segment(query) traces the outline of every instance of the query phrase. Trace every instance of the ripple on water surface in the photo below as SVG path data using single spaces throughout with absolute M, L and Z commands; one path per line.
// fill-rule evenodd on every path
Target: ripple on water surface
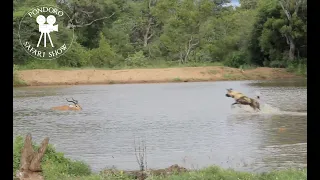
M 87 162 L 96 171 L 113 166 L 123 169 L 138 169 L 134 153 L 134 139 L 146 139 L 148 168 L 163 168 L 174 164 L 178 164 L 190 168 L 199 168 L 211 165 L 219 165 L 223 167 L 230 167 L 237 170 L 256 171 L 264 171 L 273 168 L 295 167 L 306 166 L 307 119 L 306 115 L 307 107 L 307 88 L 301 84 L 297 85 L 291 82 L 248 82 L 235 81 L 235 82 L 183 83 L 103 85 L 52 87 L 22 88 L 14 88 L 14 113 L 14 136 L 31 132 L 35 140 L 39 142 L 46 136 L 50 136 L 50 142 L 55 145 L 58 151 L 64 152 L 66 156 Z M 254 114 L 249 107 L 240 107 L 231 108 L 232 99 L 225 97 L 226 88 L 232 88 L 254 97 L 256 92 L 260 92 L 262 112 Z M 61 112 L 51 111 L 50 107 L 66 104 L 65 98 L 71 98 L 78 99 L 83 108 L 82 112 Z

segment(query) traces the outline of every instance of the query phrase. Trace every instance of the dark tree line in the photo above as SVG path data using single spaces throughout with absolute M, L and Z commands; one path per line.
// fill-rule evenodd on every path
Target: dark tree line
M 75 28 L 75 40 L 71 48 L 65 55 L 52 62 L 58 66 L 79 67 L 91 66 L 112 68 L 125 66 L 140 67 L 159 63 L 172 64 L 186 64 L 191 63 L 195 64 L 220 62 L 228 66 L 238 67 L 242 65 L 252 65 L 278 67 L 299 66 L 306 66 L 307 52 L 307 0 L 240 0 L 241 6 L 234 8 L 226 5 L 229 0 L 80 0 L 58 0 L 50 2 L 53 5 L 57 5 L 70 15 L 70 19 L 65 19 L 59 26 L 66 28 Z M 23 65 L 38 62 L 26 54 L 20 45 L 17 34 L 19 22 L 26 10 L 37 5 L 48 4 L 48 1 L 24 0 L 14 0 L 14 19 L 13 23 L 14 29 L 14 64 Z M 38 38 L 40 34 L 36 31 L 25 32 L 23 36 Z M 61 41 L 71 34 L 61 32 L 63 34 L 54 38 L 57 42 Z M 36 26 L 36 23 L 24 22 L 31 27 Z

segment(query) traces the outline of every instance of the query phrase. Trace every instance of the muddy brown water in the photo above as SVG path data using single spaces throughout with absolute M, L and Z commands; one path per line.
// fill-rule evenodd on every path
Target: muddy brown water
M 104 168 L 113 167 L 126 170 L 139 169 L 134 152 L 134 141 L 145 140 L 147 149 L 147 168 L 164 168 L 174 164 L 178 164 L 187 168 L 200 168 L 212 165 L 243 171 L 258 172 L 291 167 L 305 167 L 307 163 L 307 93 L 306 80 L 278 80 L 276 81 L 243 81 L 179 83 L 143 84 L 99 85 L 14 88 L 13 124 L 14 136 L 21 135 L 31 132 L 34 140 L 39 143 L 46 136 L 50 137 L 50 143 L 54 144 L 57 150 L 63 152 L 67 157 L 78 160 L 82 160 L 89 164 L 94 171 L 99 171 Z M 252 97 L 260 93 L 262 110 L 259 114 L 246 107 L 231 107 L 233 100 L 225 96 L 226 88 L 232 88 L 247 94 Z M 59 112 L 50 110 L 50 107 L 67 104 L 65 98 L 72 98 L 78 100 L 84 109 L 80 112 Z

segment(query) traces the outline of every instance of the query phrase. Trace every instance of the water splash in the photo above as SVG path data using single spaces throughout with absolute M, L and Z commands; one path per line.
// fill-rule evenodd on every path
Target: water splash
M 261 104 L 260 107 L 261 111 L 259 112 L 264 113 L 280 113 L 281 111 L 279 108 L 273 107 L 270 105 L 266 103 L 265 104 Z
M 232 109 L 232 113 L 239 114 L 258 114 L 275 115 L 285 115 L 302 116 L 307 116 L 307 112 L 301 112 L 283 111 L 278 108 L 274 107 L 266 103 L 264 104 L 260 104 L 260 111 L 256 111 L 254 110 L 249 106 L 244 105 L 234 106 Z

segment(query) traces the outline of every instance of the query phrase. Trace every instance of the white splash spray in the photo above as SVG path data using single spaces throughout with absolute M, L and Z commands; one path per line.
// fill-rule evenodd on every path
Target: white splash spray
M 273 107 L 270 105 L 266 103 L 262 103 L 264 104 L 260 104 L 260 111 L 255 111 L 254 109 L 247 105 L 235 105 L 232 109 L 232 113 L 235 114 L 257 114 L 274 115 L 285 115 L 302 116 L 306 116 L 307 114 L 307 112 L 299 112 L 281 111 L 279 108 Z

